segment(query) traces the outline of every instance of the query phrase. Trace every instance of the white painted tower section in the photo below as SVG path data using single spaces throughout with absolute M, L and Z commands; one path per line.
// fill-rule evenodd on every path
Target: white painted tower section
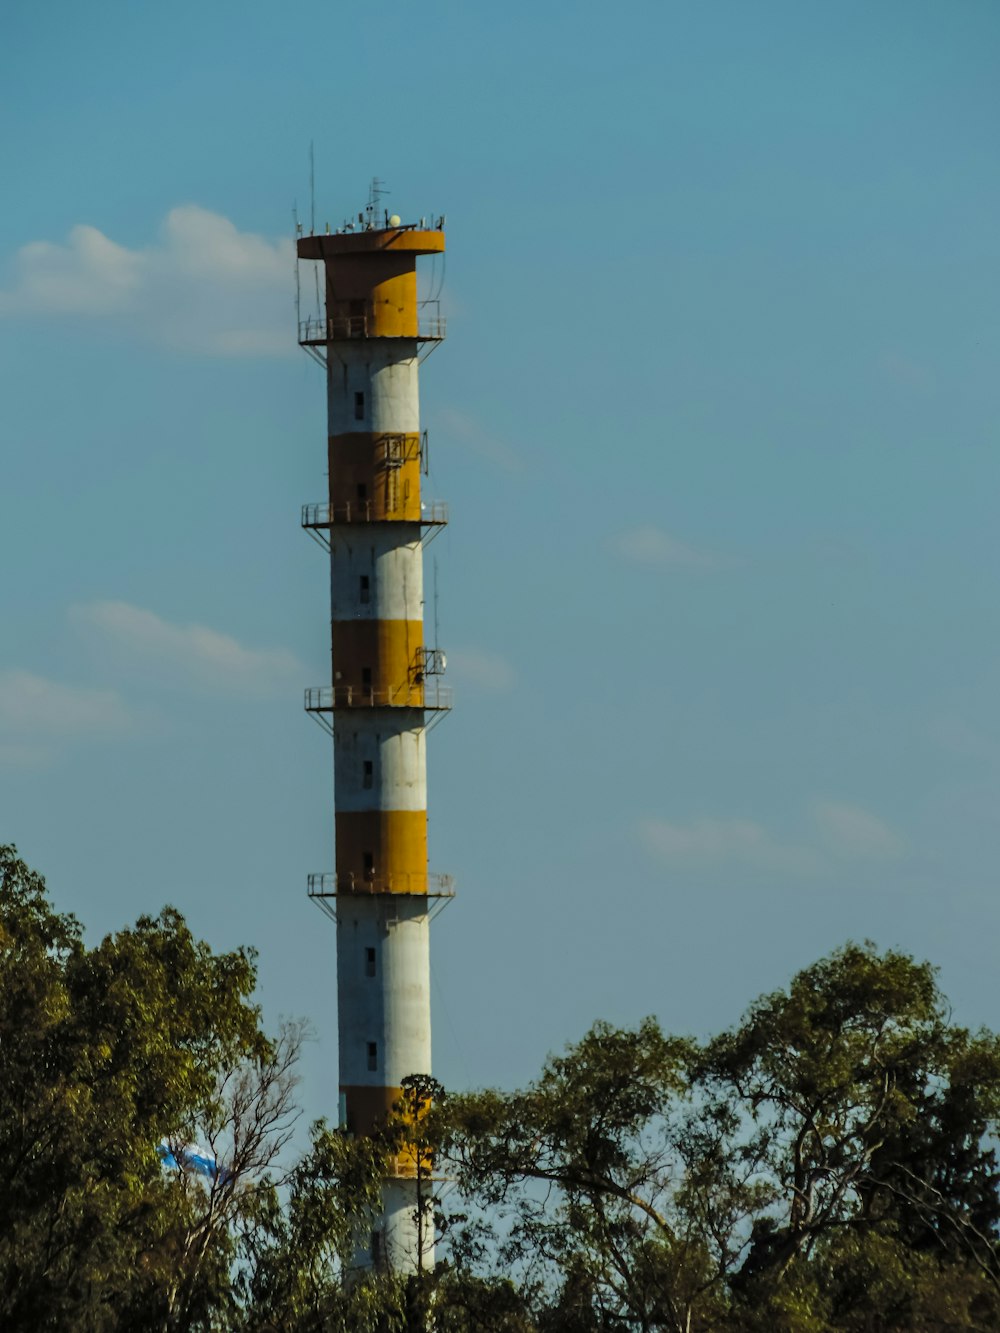
M 331 533 L 331 619 L 336 620 L 398 620 L 421 621 L 423 616 L 423 556 L 419 524 L 397 523 L 390 525 L 395 531 L 383 531 L 371 524 L 365 532 L 358 525 L 347 534 Z M 360 601 L 359 594 L 362 576 L 368 579 L 367 598 Z
M 397 904 L 378 899 L 337 901 L 337 956 L 340 1082 L 357 1087 L 398 1087 L 407 1074 L 431 1072 L 429 927 L 426 899 L 408 897 Z M 394 1179 L 383 1190 L 383 1238 L 373 1254 L 370 1246 L 360 1249 L 354 1261 L 361 1268 L 380 1255 L 394 1272 L 412 1272 L 417 1266 L 416 1185 L 411 1179 Z M 433 1266 L 433 1241 L 424 1244 L 424 1266 Z M 368 1056 L 373 1044 L 377 1053 L 373 1062 Z
M 418 349 L 413 340 L 392 338 L 393 347 L 376 347 L 370 342 L 338 345 L 336 357 L 328 362 L 328 428 L 331 436 L 364 430 L 376 433 L 416 433 L 419 429 Z M 362 414 L 358 416 L 357 393 L 364 394 Z

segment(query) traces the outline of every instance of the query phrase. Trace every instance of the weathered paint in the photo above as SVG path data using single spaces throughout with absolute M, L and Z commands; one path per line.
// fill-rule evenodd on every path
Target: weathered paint
M 328 437 L 359 433 L 417 433 L 419 429 L 418 348 L 417 342 L 395 342 L 386 344 L 367 339 L 336 345 L 328 354 L 327 381 L 328 403 Z M 358 392 L 364 396 L 360 405 L 355 396 Z M 360 407 L 362 414 L 360 419 L 356 414 Z
M 423 517 L 421 501 L 421 455 L 420 436 L 415 433 L 382 434 L 349 434 L 329 437 L 328 498 L 331 519 L 337 524 L 370 524 L 389 520 L 419 523 Z
M 337 942 L 341 1088 L 350 1095 L 351 1088 L 398 1089 L 407 1074 L 430 1073 L 431 1047 L 428 1017 L 430 998 L 428 901 L 423 897 L 394 898 L 391 903 L 369 897 L 338 899 Z M 367 976 L 366 949 L 375 949 L 375 976 Z M 376 1046 L 376 1069 L 369 1069 L 368 1044 Z
M 326 317 L 344 337 L 416 337 L 418 317 L 415 256 L 403 253 L 386 253 L 381 255 L 346 257 L 326 268 Z
M 330 346 L 327 366 L 329 503 L 340 522 L 358 522 L 396 518 L 420 521 L 420 433 L 417 342 L 367 338 Z
M 421 707 L 423 700 L 423 627 L 421 621 L 367 620 L 333 621 L 332 630 L 333 679 L 336 687 L 350 686 L 361 694 L 368 688 L 376 699 L 391 691 L 394 702 L 401 706 Z
M 331 640 L 333 684 L 382 698 L 389 692 L 397 705 L 419 707 L 423 701 L 423 576 L 419 528 L 409 524 L 386 524 L 379 528 L 331 530 Z
M 427 892 L 427 819 L 425 809 L 361 810 L 341 809 L 339 803 L 335 815 L 335 862 L 339 885 L 354 886 L 359 893 L 367 893 L 369 889 L 396 894 L 423 894 Z
M 387 524 L 376 527 L 331 529 L 331 618 L 334 622 L 354 619 L 373 620 L 422 621 L 424 600 L 422 554 L 419 525 L 414 524 Z
M 420 716 L 379 710 L 372 713 L 340 713 L 336 723 L 335 768 L 334 777 L 338 811 L 342 813 L 377 810 L 426 810 L 426 786 L 425 733 L 423 725 L 408 725 L 404 719 Z

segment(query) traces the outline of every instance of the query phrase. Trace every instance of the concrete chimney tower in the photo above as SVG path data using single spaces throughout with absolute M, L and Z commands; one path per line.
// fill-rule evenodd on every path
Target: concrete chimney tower
M 445 335 L 436 302 L 418 302 L 416 260 L 445 251 L 443 219 L 412 226 L 379 211 L 376 187 L 366 211 L 335 233 L 298 236 L 297 258 L 319 263 L 326 309 L 299 324 L 299 341 L 326 370 L 328 415 L 328 499 L 303 509 L 302 525 L 330 552 L 331 684 L 306 691 L 305 707 L 332 733 L 335 819 L 335 871 L 309 877 L 309 892 L 336 922 L 341 1124 L 358 1136 L 372 1133 L 400 1099 L 403 1077 L 431 1073 L 429 922 L 452 890 L 449 878 L 428 874 L 425 741 L 429 726 L 450 706 L 450 693 L 439 683 L 446 662 L 437 644 L 427 645 L 424 630 L 423 544 L 447 519 L 446 509 L 422 496 L 428 449 L 419 414 L 418 371 L 421 360 Z M 355 1262 L 405 1273 L 418 1268 L 416 1160 L 399 1158 L 384 1191 L 382 1218 Z M 425 1226 L 423 1264 L 431 1259 L 433 1226 Z

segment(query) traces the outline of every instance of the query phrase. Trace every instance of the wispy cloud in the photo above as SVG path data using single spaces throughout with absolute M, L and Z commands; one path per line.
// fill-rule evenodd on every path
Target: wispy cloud
M 154 242 L 136 250 L 119 244 L 92 225 L 73 227 L 63 245 L 39 239 L 24 245 L 13 258 L 13 280 L 7 291 L 0 291 L 0 315 L 37 318 L 58 317 L 107 321 L 137 335 L 187 351 L 226 356 L 270 356 L 291 354 L 295 347 L 291 300 L 294 247 L 291 239 L 272 240 L 240 230 L 225 217 L 190 203 L 169 211 Z
M 6 767 L 26 768 L 43 767 L 50 761 L 55 750 L 70 741 L 116 738 L 135 731 L 138 717 L 116 691 L 60 682 L 23 670 L 11 669 L 0 672 L 0 764 Z
M 843 869 L 843 863 L 876 864 L 900 857 L 904 851 L 903 839 L 879 817 L 858 806 L 828 799 L 817 799 L 808 804 L 808 827 L 802 837 L 788 841 L 754 820 L 707 817 L 683 823 L 650 817 L 639 823 L 639 834 L 647 850 L 655 859 L 669 866 L 706 869 L 740 866 L 796 875 L 812 875 Z
M 827 799 L 813 802 L 812 813 L 827 848 L 836 854 L 844 857 L 869 861 L 897 859 L 903 852 L 903 840 L 883 820 L 861 807 Z
M 130 727 L 132 714 L 115 691 L 61 683 L 26 671 L 14 669 L 0 672 L 0 726 L 6 734 L 51 734 L 60 735 L 115 731 Z
M 658 860 L 667 865 L 682 867 L 713 867 L 729 865 L 742 865 L 785 872 L 812 873 L 817 869 L 816 857 L 809 849 L 786 844 L 775 838 L 761 825 L 750 820 L 705 818 L 682 824 L 651 818 L 639 822 L 640 835 L 648 851 Z
M 611 547 L 618 554 L 631 561 L 651 567 L 707 570 L 718 566 L 721 562 L 717 556 L 686 544 L 654 525 L 643 525 L 624 531 L 611 539 Z
M 114 648 L 117 656 L 125 654 L 134 662 L 142 664 L 155 678 L 230 690 L 245 694 L 264 694 L 283 689 L 304 674 L 296 656 L 284 649 L 258 649 L 247 647 L 233 637 L 206 626 L 195 624 L 174 624 L 145 609 L 120 601 L 102 601 L 73 607 L 71 619 Z
M 496 653 L 474 648 L 468 648 L 448 652 L 448 671 L 460 683 L 466 682 L 490 692 L 507 693 L 513 688 L 515 681 L 514 669 L 506 659 Z

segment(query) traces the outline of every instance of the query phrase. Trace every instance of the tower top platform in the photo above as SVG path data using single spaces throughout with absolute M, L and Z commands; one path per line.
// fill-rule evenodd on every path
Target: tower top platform
M 442 253 L 445 249 L 445 234 L 443 229 L 418 229 L 411 227 L 392 227 L 379 229 L 300 236 L 297 242 L 298 259 L 323 261 L 341 256 L 357 256 L 374 253 L 388 253 L 419 255 Z

